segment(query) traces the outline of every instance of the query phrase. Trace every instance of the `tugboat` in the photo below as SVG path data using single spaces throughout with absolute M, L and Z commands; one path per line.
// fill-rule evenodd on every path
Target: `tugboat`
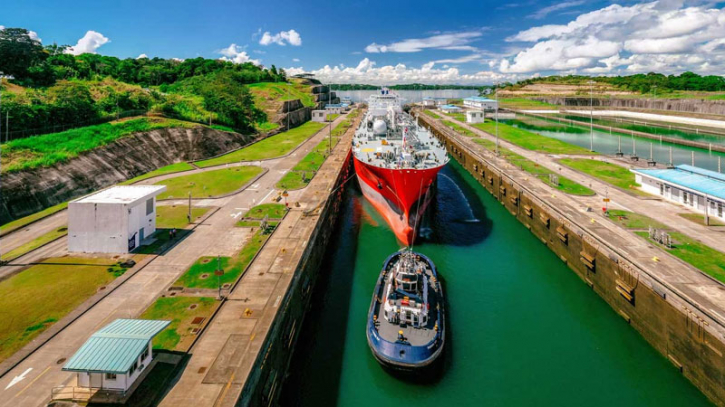
M 377 282 L 369 312 L 367 328 L 367 340 L 374 356 L 383 366 L 397 370 L 408 371 L 415 371 L 432 365 L 442 353 L 445 340 L 444 298 L 441 284 L 438 279 L 435 266 L 431 260 L 425 256 L 408 249 L 403 249 L 387 258 Z
M 397 95 L 384 88 L 380 94 L 370 96 L 368 102 L 369 108 L 356 133 L 352 143 L 354 166 L 361 190 L 366 199 L 383 215 L 398 239 L 406 246 L 411 245 L 417 232 L 416 227 L 421 224 L 420 220 L 435 193 L 437 174 L 449 161 L 445 147 L 435 136 L 417 123 L 415 119 L 401 109 L 402 99 Z

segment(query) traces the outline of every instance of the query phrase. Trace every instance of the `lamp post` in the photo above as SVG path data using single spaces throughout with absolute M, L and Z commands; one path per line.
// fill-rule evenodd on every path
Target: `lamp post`
M 495 116 L 495 125 L 496 147 L 496 153 L 497 157 L 500 154 L 499 149 L 498 125 L 498 113 L 499 109 L 498 98 L 498 83 L 496 83 L 495 86 L 495 101 L 496 105 Z
M 218 254 L 217 261 L 217 268 L 214 273 L 217 277 L 218 281 L 218 292 L 219 300 L 223 299 L 222 298 L 221 276 L 225 274 L 221 266 L 220 254 L 219 256 Z
M 594 81 L 589 80 L 591 81 L 587 82 L 590 84 L 590 151 L 593 151 L 593 87 Z

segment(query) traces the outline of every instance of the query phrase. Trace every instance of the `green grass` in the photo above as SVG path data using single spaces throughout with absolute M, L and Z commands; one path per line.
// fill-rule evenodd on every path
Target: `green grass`
M 559 106 L 547 103 L 525 98 L 501 98 L 499 100 L 501 107 L 516 109 L 529 109 L 554 110 L 559 108 Z
M 173 285 L 188 288 L 195 288 L 216 289 L 219 285 L 230 284 L 234 284 L 270 235 L 265 233 L 261 230 L 257 230 L 245 244 L 239 253 L 233 257 L 220 257 L 218 261 L 216 257 L 205 256 L 197 260 Z M 214 275 L 214 271 L 218 269 L 218 262 L 225 274 L 219 277 Z
M 261 83 L 255 83 L 247 85 L 254 98 L 256 106 L 263 105 L 266 100 L 283 101 L 299 99 L 304 106 L 310 107 L 316 104 L 314 95 L 309 90 L 309 86 L 302 85 L 297 83 L 265 82 Z
M 214 298 L 206 297 L 164 297 L 156 300 L 139 318 L 144 319 L 166 320 L 170 321 L 170 325 L 153 339 L 153 348 L 174 351 L 187 351 L 191 345 L 195 336 L 191 330 L 195 328 L 199 328 L 204 324 L 192 325 L 192 321 L 197 317 L 205 317 L 205 322 L 213 313 L 218 304 Z M 196 305 L 195 309 L 191 309 L 192 305 Z
M 0 232 L 7 233 L 24 227 L 31 223 L 43 218 L 51 215 L 67 208 L 68 202 L 63 202 L 63 203 L 47 208 L 41 211 L 7 223 L 1 226 L 0 227 Z
M 263 132 L 269 132 L 276 129 L 280 127 L 280 124 L 278 123 L 262 122 L 264 123 L 259 123 L 255 125 L 255 127 L 258 131 Z
M 186 162 L 177 163 L 162 167 L 137 177 L 135 177 L 126 181 L 119 183 L 119 185 L 128 185 L 139 182 L 143 180 L 158 176 L 191 170 L 195 168 Z
M 671 254 L 716 279 L 721 282 L 725 282 L 725 254 L 695 240 L 679 232 L 669 232 L 670 236 L 673 241 L 672 248 L 668 248 L 655 242 L 649 238 L 648 232 L 634 232 Z
M 67 227 L 61 227 L 38 237 L 14 249 L 2 254 L 2 260 L 10 261 L 22 256 L 31 251 L 34 250 L 43 245 L 61 237 L 67 235 Z
M 439 119 L 442 117 L 430 110 L 427 109 L 423 111 L 423 113 L 435 119 Z
M 108 284 L 125 271 L 116 264 L 114 260 L 103 258 L 85 258 L 63 257 L 46 259 L 43 264 L 36 264 L 0 283 L 0 318 L 2 325 L 0 332 L 0 361 L 6 359 L 97 292 L 100 287 Z
M 156 185 L 167 185 L 167 190 L 158 196 L 158 199 L 181 198 L 187 198 L 190 191 L 192 198 L 206 198 L 224 195 L 235 191 L 243 186 L 264 170 L 260 167 L 254 166 L 241 166 L 196 173 L 169 179 L 157 182 Z
M 138 118 L 74 129 L 62 132 L 43 135 L 14 140 L 2 145 L 2 172 L 10 172 L 50 166 L 67 161 L 81 153 L 105 145 L 125 136 L 140 132 L 146 132 L 154 129 L 176 127 L 193 127 L 197 124 L 177 120 L 161 118 Z
M 461 113 L 450 113 L 449 116 L 456 120 L 463 122 L 465 122 L 465 114 Z
M 156 224 L 157 228 L 169 229 L 174 228 L 179 229 L 183 229 L 190 225 L 187 220 L 188 210 L 188 206 L 184 205 L 176 205 L 172 206 L 156 206 L 157 216 Z M 211 208 L 205 207 L 192 207 L 191 213 L 192 223 L 198 221 L 198 219 L 205 215 Z
M 499 137 L 523 148 L 548 154 L 589 155 L 596 155 L 596 152 L 591 152 L 584 148 L 555 139 L 543 136 L 499 122 L 498 129 Z M 494 134 L 496 125 L 492 122 L 482 123 L 472 125 L 490 134 Z
M 264 139 L 252 145 L 219 157 L 194 163 L 200 167 L 207 167 L 242 161 L 254 161 L 279 157 L 289 153 L 301 143 L 324 127 L 325 123 L 308 122 L 298 127 Z
M 531 174 L 539 179 L 543 182 L 565 193 L 576 195 L 583 195 L 585 196 L 594 195 L 594 191 L 563 176 L 559 176 L 559 182 L 557 186 L 550 182 L 549 174 L 553 174 L 554 172 L 545 167 L 541 166 L 534 162 L 509 150 L 499 147 L 500 155 L 511 163 L 517 167 Z M 486 139 L 477 138 L 473 140 L 493 152 L 495 152 L 495 143 Z
M 227 126 L 216 124 L 212 124 L 210 127 L 213 129 L 223 131 L 230 132 L 234 132 L 236 131 L 232 128 Z
M 331 122 L 338 118 L 341 115 L 339 114 L 328 114 L 326 118 L 326 121 Z
M 611 209 L 608 211 L 609 215 L 609 219 L 627 229 L 647 229 L 651 226 L 660 229 L 665 229 L 669 228 L 665 225 L 644 215 L 639 214 L 623 210 L 615 210 Z
M 477 135 L 473 132 L 469 130 L 454 122 L 452 122 L 448 120 L 443 120 L 442 123 L 448 127 L 461 134 L 468 137 L 476 137 Z
M 559 160 L 562 164 L 592 176 L 600 180 L 625 190 L 630 191 L 639 195 L 649 195 L 638 189 L 638 185 L 635 181 L 635 174 L 625 168 L 618 165 L 606 162 L 589 159 L 579 159 L 565 158 Z
M 704 214 L 688 213 L 678 213 L 678 216 L 698 224 L 705 226 L 705 218 Z M 710 226 L 725 226 L 725 223 L 718 220 L 714 216 L 710 216 Z
M 268 204 L 264 204 L 258 205 L 250 209 L 243 217 L 246 218 L 263 219 L 266 215 L 271 219 L 280 219 L 284 217 L 288 210 L 285 205 L 281 204 L 272 203 Z

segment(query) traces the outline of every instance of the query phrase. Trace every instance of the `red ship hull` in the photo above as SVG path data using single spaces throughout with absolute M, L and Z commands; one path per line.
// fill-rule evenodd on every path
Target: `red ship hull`
M 420 170 L 410 169 L 394 169 L 382 168 L 366 164 L 355 157 L 354 162 L 355 169 L 363 194 L 370 202 L 383 216 L 399 240 L 408 247 L 412 244 L 416 234 L 415 228 L 420 224 L 419 220 L 425 211 L 433 195 L 434 184 L 437 174 L 443 166 Z

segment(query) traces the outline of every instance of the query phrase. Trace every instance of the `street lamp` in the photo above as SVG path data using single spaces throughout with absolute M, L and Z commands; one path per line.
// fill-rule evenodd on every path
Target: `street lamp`
M 496 106 L 495 115 L 495 125 L 496 147 L 496 153 L 497 157 L 500 154 L 499 149 L 498 122 L 498 113 L 499 109 L 498 98 L 498 83 L 495 83 L 495 102 Z
M 590 151 L 593 151 L 593 87 L 594 81 L 589 80 L 591 81 L 587 82 L 590 84 Z

